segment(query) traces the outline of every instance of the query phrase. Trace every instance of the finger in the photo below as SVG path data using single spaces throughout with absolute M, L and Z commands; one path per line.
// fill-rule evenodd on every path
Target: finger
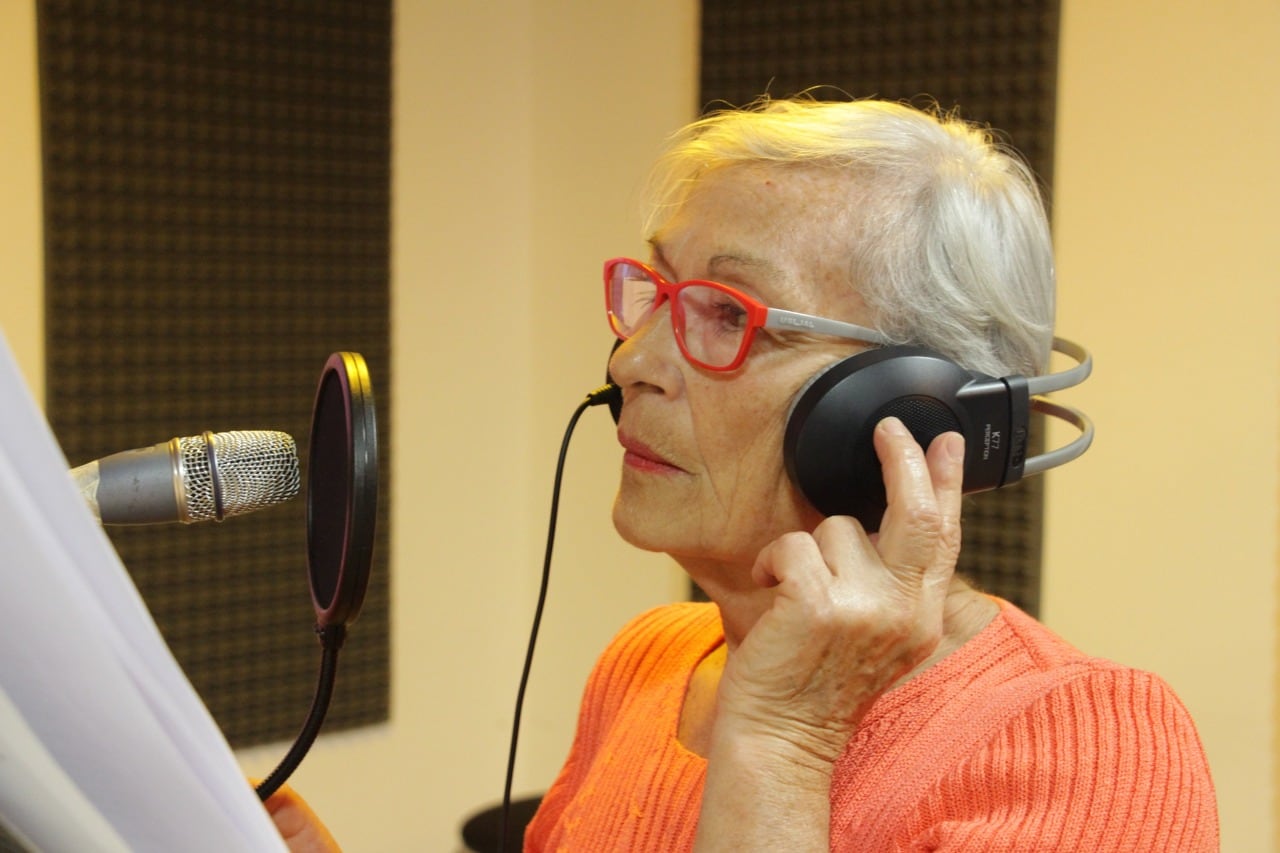
M 944 491 L 948 493 L 948 502 L 953 494 L 957 506 L 963 485 L 965 441 L 962 435 L 956 432 L 948 432 L 937 436 L 931 444 L 926 454 L 926 460 L 935 491 L 941 497 Z
M 319 819 L 304 798 L 286 784 L 282 786 L 262 804 L 276 823 L 278 828 L 285 837 L 303 832 L 314 822 L 318 823 Z
M 879 563 L 880 559 L 874 545 L 875 534 L 868 535 L 858 520 L 849 516 L 832 516 L 823 520 L 814 530 L 812 536 L 825 562 L 833 574 L 839 576 L 844 569 L 862 567 Z
M 752 580 L 763 588 L 786 586 L 785 592 L 791 597 L 800 598 L 817 592 L 830 582 L 832 571 L 812 535 L 802 532 L 791 532 L 772 541 L 759 552 L 752 569 Z
M 963 436 L 958 433 L 951 432 L 937 436 L 925 454 L 941 519 L 939 538 L 940 552 L 934 560 L 938 563 L 954 562 L 958 557 L 961 543 L 961 515 L 962 511 L 965 443 Z
M 341 853 L 340 847 L 327 828 L 303 797 L 286 784 L 282 786 L 265 801 L 264 805 L 279 833 L 292 853 Z
M 299 829 L 310 812 L 309 804 L 288 785 L 281 785 L 263 804 L 267 811 L 279 821 L 283 820 L 292 827 L 296 822 Z
M 890 417 L 877 424 L 874 433 L 874 445 L 880 460 L 886 489 L 887 509 L 881 526 L 878 547 L 885 564 L 905 581 L 917 580 L 933 564 L 938 534 L 944 526 L 929 466 L 924 452 L 900 420 Z

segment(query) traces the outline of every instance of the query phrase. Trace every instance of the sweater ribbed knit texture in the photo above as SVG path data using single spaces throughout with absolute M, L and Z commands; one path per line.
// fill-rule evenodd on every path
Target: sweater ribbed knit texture
M 831 850 L 838 851 L 1209 851 L 1219 850 L 1216 802 L 1207 764 L 1191 718 L 1168 686 L 1156 676 L 1083 655 L 1009 603 L 1000 601 L 1000 614 L 984 630 L 950 656 L 875 702 L 836 767 L 831 796 Z M 695 666 L 723 640 L 717 610 L 710 604 L 667 605 L 642 615 L 625 628 L 602 655 L 588 681 L 571 754 L 526 834 L 525 851 L 684 851 L 692 848 L 707 762 L 678 743 L 677 730 L 685 690 Z

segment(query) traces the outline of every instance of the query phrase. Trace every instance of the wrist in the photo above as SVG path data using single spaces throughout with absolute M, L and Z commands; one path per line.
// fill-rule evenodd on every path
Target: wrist
M 757 707 L 747 703 L 722 702 L 718 708 L 712 732 L 712 748 L 721 743 L 728 748 L 750 752 L 763 759 L 794 763 L 797 767 L 827 773 L 844 752 L 863 714 L 848 718 L 793 705 L 789 707 Z
M 830 794 L 835 760 L 790 737 L 779 737 L 775 732 L 753 731 L 718 724 L 712 739 L 695 849 L 699 853 L 742 852 L 784 850 L 827 850 L 829 844 Z
M 759 773 L 770 778 L 771 783 L 801 790 L 828 791 L 836 762 L 847 744 L 848 735 L 830 730 L 813 731 L 805 727 L 756 726 L 722 718 L 717 721 L 712 734 L 709 762 L 739 766 L 747 772 Z

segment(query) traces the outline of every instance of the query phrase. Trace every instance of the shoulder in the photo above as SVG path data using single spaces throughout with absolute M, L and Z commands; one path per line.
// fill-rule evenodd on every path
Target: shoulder
M 1082 752 L 1093 751 L 1113 756 L 1117 749 L 1131 758 L 1162 743 L 1157 759 L 1183 753 L 1202 764 L 1204 754 L 1192 718 L 1172 687 L 1156 674 L 1083 653 L 1013 605 L 1001 601 L 1001 614 L 993 625 L 995 637 L 982 663 L 1003 675 L 991 682 L 990 704 L 995 707 L 992 732 L 1022 730 L 1024 737 L 1041 740 L 1056 735 L 1053 750 L 1036 743 L 1037 754 L 1067 761 Z
M 1057 713 L 1069 706 L 1081 713 L 1092 708 L 1094 713 L 1060 719 L 1060 724 L 1090 728 L 1111 720 L 1104 728 L 1143 734 L 1155 728 L 1195 736 L 1195 729 L 1189 713 L 1170 685 L 1157 674 L 1086 654 L 1068 643 L 1041 623 L 1007 602 L 1002 602 L 997 631 L 1008 637 L 1011 645 L 1004 656 L 1011 681 L 1024 680 L 1034 685 L 1027 693 L 1023 705 L 1027 713 Z
M 1006 604 L 996 630 L 1011 638 L 1006 675 L 987 698 L 989 712 L 976 714 L 951 735 L 958 740 L 970 739 L 971 748 L 961 753 L 923 799 L 952 812 L 944 821 L 965 815 L 969 832 L 1033 846 L 1053 837 L 1056 849 L 1122 850 L 1151 849 L 1216 850 L 1218 833 L 1216 798 L 1205 753 L 1191 715 L 1167 682 L 1155 674 L 1084 654 L 1024 613 Z M 991 820 L 1001 814 L 1011 820 Z
M 1157 765 L 1183 762 L 1196 766 L 1196 776 L 1208 777 L 1202 746 L 1192 717 L 1171 686 L 1158 675 L 1092 658 L 1068 676 L 1057 680 L 1007 720 L 1001 728 L 1008 743 L 1024 742 L 1035 747 L 1042 757 L 1069 764 L 1087 760 L 1093 766 L 1109 763 L 1126 765 L 1134 773 L 1148 774 Z
M 1191 717 L 1170 686 L 1156 675 L 1102 661 L 1090 661 L 1071 677 L 1059 681 L 987 734 L 979 747 L 944 775 L 929 796 L 951 804 L 971 821 L 968 831 L 1017 842 L 1011 850 L 1053 839 L 1051 849 L 1216 851 L 1218 842 L 1216 797 L 1205 753 Z M 993 821 L 995 814 L 1008 819 Z
M 1191 716 L 1168 684 L 1157 675 L 1084 654 L 1019 609 L 1001 601 L 1001 614 L 969 643 L 905 686 L 887 695 L 859 733 L 833 793 L 833 804 L 845 826 L 869 829 L 921 849 L 969 849 L 968 844 L 992 843 L 1003 849 L 1071 849 L 1109 851 L 1144 849 L 1210 850 L 1217 844 L 1216 800 L 1206 758 Z

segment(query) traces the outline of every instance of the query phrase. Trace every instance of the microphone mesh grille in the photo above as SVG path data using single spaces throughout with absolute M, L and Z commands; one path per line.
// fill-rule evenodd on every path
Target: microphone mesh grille
M 290 499 L 300 490 L 299 465 L 294 440 L 289 434 L 279 431 L 255 430 L 222 432 L 212 435 L 218 475 L 222 489 L 223 517 L 243 514 Z M 185 472 L 183 483 L 187 512 L 187 522 L 217 519 L 213 482 L 205 440 L 201 435 L 178 439 Z

